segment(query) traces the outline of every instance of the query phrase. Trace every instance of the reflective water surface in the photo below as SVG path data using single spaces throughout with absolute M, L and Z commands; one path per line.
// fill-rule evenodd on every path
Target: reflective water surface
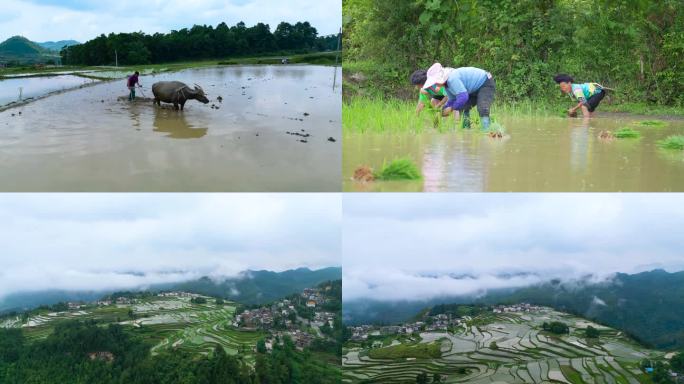
M 684 135 L 684 120 L 670 120 L 666 127 L 657 128 L 637 125 L 640 118 L 615 115 L 586 121 L 579 119 L 541 118 L 532 119 L 514 118 L 501 120 L 506 129 L 506 138 L 494 139 L 483 135 L 477 130 L 462 130 L 446 133 L 432 131 L 420 134 L 357 134 L 345 133 L 343 153 L 344 191 L 532 191 L 684 191 L 684 151 L 670 151 L 657 148 L 656 141 L 673 134 Z M 379 169 L 385 161 L 407 156 L 414 160 L 422 171 L 424 180 L 361 183 L 350 180 L 355 168 L 363 164 Z M 601 140 L 598 136 L 601 131 L 613 131 L 624 126 L 629 126 L 641 132 L 642 136 L 638 139 Z
M 59 94 L 19 107 L 0 112 L 0 190 L 9 191 L 340 191 L 341 139 L 340 135 L 341 93 L 339 85 L 333 90 L 334 68 L 315 66 L 245 66 L 204 68 L 141 77 L 142 90 L 136 94 L 142 99 L 129 104 L 124 79 Z M 211 102 L 205 105 L 190 99 L 182 112 L 173 110 L 167 104 L 160 109 L 151 103 L 151 84 L 162 80 L 177 80 L 202 86 Z

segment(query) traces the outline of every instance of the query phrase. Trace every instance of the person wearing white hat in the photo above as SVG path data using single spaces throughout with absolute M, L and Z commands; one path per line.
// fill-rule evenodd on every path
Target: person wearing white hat
M 453 112 L 456 121 L 460 120 L 460 112 L 463 111 L 463 128 L 470 128 L 470 109 L 476 105 L 479 114 L 483 130 L 488 130 L 490 123 L 489 112 L 495 93 L 495 82 L 491 74 L 483 69 L 472 67 L 449 68 L 443 66 L 439 63 L 435 63 L 427 70 L 427 78 L 423 89 L 444 87 L 448 100 L 443 107 L 443 116 L 447 116 Z

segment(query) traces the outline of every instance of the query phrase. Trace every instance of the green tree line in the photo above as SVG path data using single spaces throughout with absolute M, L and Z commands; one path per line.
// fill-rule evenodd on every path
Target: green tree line
M 129 65 L 171 62 L 175 61 L 220 58 L 283 52 L 304 53 L 337 49 L 338 35 L 318 36 L 317 30 L 308 22 L 298 22 L 294 24 L 281 22 L 272 33 L 269 24 L 259 23 L 249 28 L 242 21 L 231 27 L 224 22 L 215 26 L 197 25 L 168 33 L 157 33 L 149 35 L 142 32 L 102 35 L 83 44 L 67 47 L 60 52 L 63 65 L 113 65 L 117 59 L 120 65 Z
M 218 345 L 208 357 L 181 351 L 164 352 L 151 356 L 149 345 L 117 324 L 104 326 L 93 321 L 67 321 L 58 324 L 46 339 L 33 341 L 26 340 L 21 329 L 0 329 L 0 383 L 15 384 L 39 384 L 62 383 L 86 384 L 93 383 L 114 384 L 217 383 L 226 384 L 337 383 L 340 379 L 339 368 L 325 364 L 308 351 L 298 352 L 290 339 L 286 338 L 281 345 L 275 345 L 272 353 L 257 353 L 255 370 L 243 361 L 240 355 L 230 356 Z
M 594 81 L 616 89 L 614 96 L 617 100 L 684 107 L 684 83 L 681 75 L 684 71 L 684 2 L 677 0 L 650 1 L 642 0 L 416 0 L 407 1 L 377 0 L 346 0 L 343 4 L 343 39 L 344 59 L 348 69 L 366 71 L 377 86 L 396 95 L 415 95 L 408 91 L 408 75 L 415 69 L 428 67 L 436 60 L 447 66 L 477 66 L 493 73 L 497 82 L 497 96 L 508 101 L 533 100 L 559 96 L 551 77 L 557 73 L 569 73 L 579 82 Z

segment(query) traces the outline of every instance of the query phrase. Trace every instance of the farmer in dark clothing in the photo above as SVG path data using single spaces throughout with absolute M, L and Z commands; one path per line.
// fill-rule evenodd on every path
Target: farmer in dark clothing
M 130 91 L 129 97 L 129 101 L 133 101 L 135 98 L 135 91 L 136 83 L 139 87 L 140 86 L 139 79 L 139 73 L 137 70 L 134 74 L 128 77 L 127 86 Z

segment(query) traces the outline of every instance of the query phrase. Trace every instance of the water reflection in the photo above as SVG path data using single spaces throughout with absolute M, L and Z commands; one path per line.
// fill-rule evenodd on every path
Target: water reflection
M 208 128 L 198 128 L 188 122 L 183 112 L 179 111 L 175 111 L 159 108 L 154 108 L 153 132 L 167 133 L 166 137 L 178 139 L 200 138 L 206 135 Z
M 593 142 L 590 138 L 590 130 L 589 119 L 582 119 L 577 122 L 573 120 L 569 120 L 570 138 L 570 164 L 573 171 L 580 172 L 584 172 L 588 169 L 591 153 L 590 146 Z
M 684 154 L 680 151 L 665 151 L 658 148 L 657 142 L 684 129 L 684 121 L 672 121 L 667 127 L 655 129 L 643 128 L 630 119 L 600 118 L 587 121 L 579 119 L 504 119 L 502 123 L 507 129 L 507 137 L 495 139 L 474 132 L 460 130 L 446 134 L 427 130 L 423 133 L 363 134 L 346 134 L 344 138 L 343 174 L 344 191 L 354 191 L 362 189 L 350 178 L 357 166 L 364 164 L 376 169 L 389 159 L 409 157 L 419 162 L 424 175 L 422 190 L 427 191 L 679 191 L 684 190 Z M 600 140 L 597 134 L 601 131 L 614 131 L 625 126 L 633 126 L 642 133 L 639 139 Z M 399 183 L 377 182 L 370 186 L 364 186 L 364 190 L 383 191 L 406 191 L 415 189 L 420 183 Z

